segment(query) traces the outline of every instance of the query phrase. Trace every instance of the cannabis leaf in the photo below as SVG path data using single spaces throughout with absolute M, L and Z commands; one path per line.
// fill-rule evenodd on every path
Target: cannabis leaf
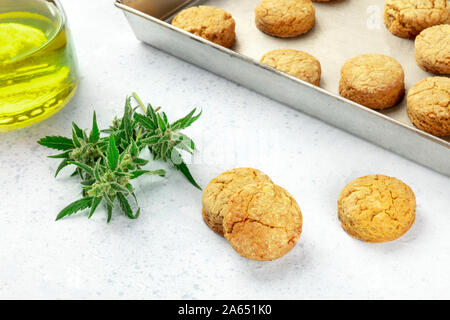
M 146 113 L 144 116 L 138 113 L 134 113 L 134 119 L 140 126 L 144 132 L 140 141 L 140 147 L 144 146 L 148 148 L 153 155 L 155 160 L 159 159 L 170 162 L 178 170 L 196 187 L 201 190 L 201 188 L 195 180 L 189 170 L 182 158 L 180 151 L 185 151 L 192 154 L 195 149 L 195 145 L 191 139 L 180 131 L 190 126 L 201 116 L 201 112 L 197 113 L 195 108 L 186 116 L 172 123 L 169 122 L 167 116 L 164 112 L 159 112 L 153 108 L 149 103 L 146 108 L 142 104 L 134 92 L 133 95 L 140 104 L 142 108 Z
M 61 160 L 55 174 L 55 178 L 61 170 L 68 166 L 72 166 L 76 169 L 71 176 L 79 176 L 82 190 L 82 198 L 71 203 L 58 214 L 56 220 L 89 209 L 89 219 L 103 202 L 106 206 L 107 212 L 107 223 L 111 220 L 113 210 L 118 202 L 120 210 L 129 218 L 136 219 L 140 214 L 141 210 L 138 206 L 136 194 L 131 181 L 146 175 L 166 176 L 163 169 L 150 171 L 142 168 L 151 161 L 139 157 L 143 149 L 147 148 L 153 156 L 153 160 L 167 161 L 183 174 L 190 183 L 197 188 L 202 189 L 193 177 L 182 157 L 182 151 L 192 154 L 196 148 L 192 140 L 181 131 L 194 123 L 201 116 L 201 112 L 196 113 L 196 108 L 184 117 L 171 123 L 165 113 L 160 111 L 160 108 L 154 109 L 149 103 L 146 107 L 134 92 L 131 97 L 127 97 L 122 117 L 114 119 L 108 129 L 100 130 L 98 126 L 96 113 L 93 114 L 92 127 L 89 134 L 72 122 L 72 138 L 57 136 L 48 136 L 37 141 L 40 145 L 64 152 L 48 157 Z M 132 107 L 132 97 L 139 105 Z M 134 200 L 135 211 L 130 203 L 130 199 Z M 136 112 L 140 107 L 145 114 Z

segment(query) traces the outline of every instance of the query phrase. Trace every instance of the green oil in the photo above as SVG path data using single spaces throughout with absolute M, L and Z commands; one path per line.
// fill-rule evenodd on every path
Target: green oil
M 0 6 L 0 131 L 5 131 L 23 127 L 41 121 L 61 109 L 72 97 L 77 87 L 76 60 L 72 46 L 69 40 L 64 16 L 53 3 L 41 0 L 15 0 L 5 7 Z M 13 11 L 14 7 L 21 10 Z

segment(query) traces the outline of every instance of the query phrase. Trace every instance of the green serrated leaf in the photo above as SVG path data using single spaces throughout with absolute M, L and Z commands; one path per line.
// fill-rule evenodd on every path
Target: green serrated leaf
M 188 152 L 189 154 L 193 154 L 193 153 L 192 149 L 191 149 L 183 143 L 181 142 L 182 143 L 178 143 L 175 147 L 178 149 Z
M 94 197 L 92 200 L 90 214 L 89 212 L 88 218 L 91 218 L 95 211 L 102 201 L 102 197 Z
M 123 192 L 127 194 L 128 193 L 128 189 L 124 186 L 120 185 L 119 183 L 113 182 L 110 184 L 112 188 L 120 193 L 121 192 Z
M 107 223 L 109 223 L 112 217 L 112 212 L 113 206 L 108 203 L 107 206 Z
M 163 119 L 161 117 L 159 113 L 155 115 L 157 116 L 157 122 L 159 129 L 163 132 L 165 132 L 166 128 L 166 126 Z
M 130 153 L 132 157 L 137 157 L 139 154 L 139 148 L 138 148 L 136 143 L 133 139 L 131 140 Z
M 185 123 L 190 119 L 191 119 L 196 110 L 197 109 L 193 109 L 191 112 L 184 117 L 179 119 L 176 121 L 172 123 L 172 128 L 176 129 L 180 129 L 183 123 Z
M 51 156 L 48 156 L 48 158 L 56 159 L 60 159 L 69 158 L 70 154 L 71 154 L 71 150 L 69 150 L 63 153 Z
M 153 123 L 157 124 L 157 119 L 155 110 L 150 103 L 149 105 L 148 103 L 147 108 L 147 114 L 153 121 Z
M 201 111 L 195 116 L 194 116 L 184 123 L 183 123 L 181 128 L 184 129 L 188 127 L 192 124 L 197 120 L 199 119 L 202 113 L 202 111 Z M 192 110 L 194 111 L 197 109 Z
M 170 152 L 168 143 L 163 143 L 161 146 L 161 155 L 164 160 L 166 160 L 168 156 L 169 150 Z
M 168 121 L 168 120 L 167 116 L 165 112 L 161 112 L 163 121 L 165 122 L 163 123 L 167 126 L 165 127 L 169 127 L 170 125 Z
M 137 113 L 134 114 L 134 119 L 145 128 L 149 130 L 153 130 L 156 129 L 156 125 L 155 124 L 150 118 Z
M 91 186 L 95 181 L 95 179 L 86 179 L 88 180 L 83 180 L 79 183 L 83 186 Z
M 96 163 L 95 167 L 94 168 L 94 176 L 97 181 L 100 181 L 102 172 L 101 169 L 100 163 L 101 159 L 99 159 Z
M 187 179 L 191 184 L 200 190 L 203 190 L 195 180 L 190 172 L 189 168 L 187 166 L 182 159 L 181 155 L 177 152 L 178 151 L 173 150 L 173 157 L 177 158 L 177 162 L 174 162 L 172 157 L 171 161 L 175 168 L 181 172 Z
M 78 136 L 77 135 L 76 131 L 74 130 L 76 129 L 72 129 L 72 140 L 74 145 L 79 148 L 80 146 L 81 148 L 81 143 Z
M 111 170 L 115 170 L 117 167 L 119 158 L 119 154 L 118 150 L 116 146 L 115 139 L 114 135 L 111 135 L 109 139 L 109 145 L 107 155 L 108 166 Z
M 72 140 L 68 138 L 60 136 L 47 136 L 47 137 L 40 139 L 37 143 L 48 148 L 65 151 L 68 150 L 75 148 L 75 147 Z
M 146 144 L 150 145 L 154 144 L 158 142 L 160 138 L 159 135 L 155 135 L 151 136 L 147 138 L 141 139 L 140 142 L 142 144 Z
M 72 164 L 83 170 L 89 174 L 90 176 L 94 176 L 94 172 L 93 167 L 92 169 L 89 165 L 76 161 L 68 161 L 69 164 Z
M 91 204 L 92 198 L 88 197 L 86 197 L 71 203 L 60 212 L 57 216 L 56 221 L 66 216 L 71 215 L 78 212 L 91 206 Z
M 132 172 L 131 173 L 131 178 L 129 179 L 135 179 L 145 174 L 152 175 L 158 175 L 162 177 L 164 177 L 166 173 L 164 169 L 163 171 L 162 169 L 160 170 L 156 170 L 152 171 L 146 170 L 136 170 Z
M 145 159 L 137 158 L 133 160 L 133 163 L 137 165 L 142 166 L 146 165 L 149 161 Z
M 194 141 L 189 137 L 186 135 L 182 133 L 178 133 L 179 137 L 179 140 L 185 145 L 189 148 L 193 150 L 197 149 L 196 148 Z
M 60 171 L 65 167 L 69 165 L 70 165 L 70 164 L 67 159 L 66 159 L 62 161 L 58 167 L 55 173 L 55 178 L 56 178 Z
M 95 143 L 99 140 L 100 136 L 100 131 L 98 127 L 96 116 L 96 112 L 94 110 L 93 117 L 93 121 L 92 128 L 89 139 L 89 142 L 94 143 Z
M 136 219 L 139 215 L 140 210 L 137 211 L 136 215 L 133 215 L 133 212 L 130 205 L 128 201 L 124 195 L 120 193 L 118 193 L 117 196 L 119 203 L 120 206 L 123 212 L 131 219 Z
M 72 126 L 74 131 L 75 131 L 77 137 L 81 139 L 85 138 L 84 137 L 83 130 L 82 130 L 77 126 L 75 122 L 72 122 Z

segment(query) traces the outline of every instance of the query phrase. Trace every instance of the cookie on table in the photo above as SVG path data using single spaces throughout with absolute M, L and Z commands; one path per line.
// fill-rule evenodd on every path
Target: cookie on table
M 316 58 L 309 54 L 304 52 L 292 49 L 277 49 L 267 53 L 261 58 L 261 62 L 281 71 L 318 86 L 320 82 L 321 72 L 321 67 L 320 63 Z
M 270 35 L 280 37 L 295 37 L 308 31 L 314 26 L 315 20 L 315 10 L 311 0 L 262 0 L 257 6 L 255 10 L 255 24 L 259 30 Z
M 415 58 L 417 63 L 423 70 L 438 74 L 450 74 L 450 24 L 444 24 L 431 27 L 424 30 L 415 38 Z
M 209 6 L 198 6 L 189 8 L 182 11 L 176 15 L 172 22 L 173 26 L 180 28 L 210 41 L 228 48 L 232 46 L 235 42 L 235 21 L 231 15 L 231 14 L 223 10 Z
M 416 127 L 435 136 L 450 136 L 450 78 L 444 77 L 429 77 L 418 82 L 408 91 L 407 100 L 407 110 L 409 118 Z
M 272 183 L 265 183 L 258 185 L 247 185 L 237 192 L 230 200 L 225 210 L 223 225 L 225 233 L 225 237 L 231 245 L 240 255 L 249 259 L 261 261 L 267 261 L 277 259 L 281 257 L 291 250 L 296 244 L 300 237 L 302 229 L 302 214 L 298 205 L 294 198 L 283 188 Z
M 341 70 L 341 77 L 339 85 L 339 93 L 344 97 L 372 109 L 383 109 L 391 107 L 395 105 L 403 98 L 405 90 L 404 79 L 404 72 L 402 67 L 394 58 L 379 54 L 362 54 L 354 57 L 346 61 Z
M 388 29 L 395 35 L 405 38 L 414 38 L 423 30 L 432 26 L 442 24 L 447 22 L 449 18 L 449 11 L 450 5 L 447 0 L 393 0 L 386 0 L 384 11 L 384 22 Z
M 203 204 L 202 215 L 204 220 L 209 227 L 218 234 L 223 235 L 223 219 L 224 209 L 231 197 L 239 190 L 243 187 L 249 184 L 257 184 L 267 182 L 272 183 L 271 179 L 265 174 L 257 169 L 249 168 L 237 168 L 225 172 L 210 181 L 210 182 L 204 190 L 202 198 L 202 206 Z
M 351 236 L 363 241 L 376 243 L 391 241 L 399 238 L 409 230 L 415 221 L 415 213 L 416 203 L 415 196 L 410 187 L 398 179 L 382 175 L 370 175 L 355 179 L 344 187 L 338 199 L 338 217 L 344 230 Z

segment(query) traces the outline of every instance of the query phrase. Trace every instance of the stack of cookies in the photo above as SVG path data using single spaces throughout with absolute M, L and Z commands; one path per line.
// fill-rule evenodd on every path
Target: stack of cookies
M 231 245 L 240 255 L 249 259 L 261 261 L 275 260 L 285 255 L 296 245 L 302 232 L 303 220 L 302 214 L 296 201 L 285 189 L 273 183 L 267 175 L 257 169 L 249 168 L 237 168 L 225 172 L 210 181 L 204 191 L 202 199 L 202 217 L 211 230 L 226 238 Z M 374 243 L 393 241 L 404 235 L 412 226 L 415 220 L 416 201 L 414 193 L 408 185 L 398 179 L 383 175 L 368 175 L 356 179 L 347 184 L 342 190 L 337 202 L 338 206 L 338 218 L 344 231 L 349 235 L 359 240 Z
M 267 175 L 257 169 L 249 168 L 238 168 L 224 172 L 212 180 L 205 189 L 202 198 L 202 215 L 207 225 L 218 234 L 224 236 L 235 250 L 244 257 L 254 260 L 265 261 L 280 258 L 292 249 L 299 239 L 302 229 L 302 214 L 296 201 L 285 189 L 273 183 Z

